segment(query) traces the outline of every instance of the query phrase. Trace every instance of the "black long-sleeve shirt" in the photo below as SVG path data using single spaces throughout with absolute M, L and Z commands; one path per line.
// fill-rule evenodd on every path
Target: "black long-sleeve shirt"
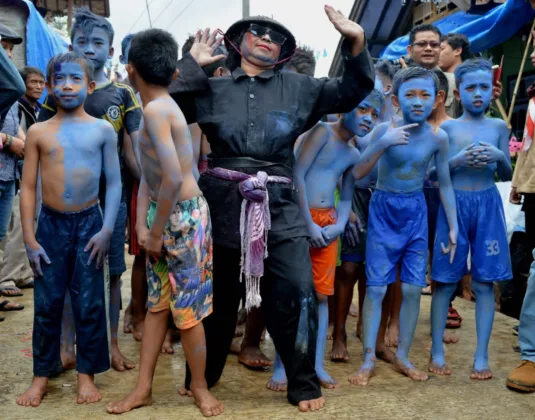
M 345 41 L 342 46 L 345 68 L 343 76 L 335 79 L 311 77 L 299 74 L 269 70 L 251 78 L 239 67 L 228 77 L 208 79 L 189 53 L 178 64 L 181 76 L 170 87 L 170 93 L 182 110 L 189 123 L 197 122 L 210 143 L 212 153 L 209 158 L 248 157 L 263 161 L 283 164 L 293 169 L 294 164 L 294 144 L 299 135 L 311 128 L 326 114 L 343 113 L 353 110 L 373 89 L 375 75 L 372 60 L 366 47 L 358 56 L 352 57 L 350 41 Z M 234 182 L 221 180 L 210 176 L 202 176 L 199 184 L 209 204 L 212 219 L 214 243 L 231 247 L 240 247 L 239 226 L 240 209 L 242 198 Z M 269 237 L 271 243 L 298 236 L 308 236 L 306 224 L 299 211 L 295 190 L 292 185 L 268 184 L 272 225 Z M 232 169 L 255 174 L 259 169 L 237 168 Z

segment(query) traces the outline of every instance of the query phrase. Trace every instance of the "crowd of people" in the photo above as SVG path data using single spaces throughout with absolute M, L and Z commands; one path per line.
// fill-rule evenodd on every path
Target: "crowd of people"
M 0 277 L 0 293 L 7 298 L 22 296 L 24 288 L 34 287 L 33 382 L 16 401 L 20 406 L 40 406 L 50 378 L 72 368 L 78 372 L 77 403 L 93 403 L 103 399 L 94 376 L 111 368 L 123 372 L 136 366 L 119 351 L 118 336 L 121 302 L 121 276 L 126 272 L 125 243 L 134 259 L 131 278 L 132 298 L 124 312 L 124 331 L 141 343 L 138 381 L 130 394 L 106 407 L 111 415 L 152 404 L 152 385 L 159 354 L 174 352 L 172 342 L 178 330 L 186 360 L 186 379 L 180 395 L 193 397 L 204 417 L 220 415 L 225 407 L 209 391 L 220 381 L 229 352 L 235 352 L 243 366 L 274 369 L 267 388 L 287 393 L 289 402 L 303 411 L 317 411 L 326 404 L 320 388 L 334 389 L 341 385 L 323 366 L 328 338 L 332 334 L 331 361 L 348 362 L 346 322 L 348 315 L 358 316 L 357 334 L 363 344 L 362 366 L 348 378 L 351 384 L 366 386 L 375 374 L 377 357 L 414 381 L 426 381 L 430 374 L 450 375 L 443 346 L 458 339 L 444 330 L 461 326 L 462 317 L 452 306 L 460 281 L 469 274 L 475 298 L 477 342 L 470 378 L 480 381 L 492 378 L 488 351 L 495 311 L 494 284 L 513 278 L 503 204 L 495 182 L 512 180 L 511 202 L 523 203 L 530 249 L 534 248 L 535 155 L 531 146 L 534 124 L 528 125 L 514 175 L 509 152 L 509 131 L 504 121 L 486 115 L 492 100 L 502 95 L 502 84 L 493 78 L 491 61 L 472 55 L 466 36 L 445 34 L 430 24 L 411 29 L 407 58 L 398 65 L 382 59 L 373 65 L 363 29 L 330 6 L 324 6 L 327 17 L 342 37 L 343 75 L 338 78 L 314 78 L 314 52 L 299 45 L 289 29 L 273 19 L 260 16 L 241 19 L 224 33 L 207 28 L 188 39 L 178 60 L 179 46 L 170 34 L 157 28 L 128 35 L 122 40 L 120 62 L 126 66 L 126 80 L 110 82 L 104 66 L 113 53 L 114 30 L 109 22 L 86 9 L 76 11 L 69 51 L 51 58 L 45 73 L 31 66 L 17 71 L 10 61 L 12 51 L 23 39 L 0 24 L 0 134 L 0 239 L 4 239 L 4 261 Z M 518 329 L 522 363 L 510 374 L 506 385 L 517 390 L 535 392 L 535 268 L 533 264 Z M 422 293 L 432 294 L 430 363 L 425 371 L 414 366 L 408 357 L 418 321 Z M 275 344 L 276 356 L 273 362 L 259 348 L 266 328 Z M 2 311 L 24 310 L 23 306 L 5 299 L 0 305 Z M 358 280 L 358 309 L 352 306 L 354 287 Z M 244 329 L 241 347 L 232 341 Z M 46 83 L 48 94 L 42 105 L 40 101 Z

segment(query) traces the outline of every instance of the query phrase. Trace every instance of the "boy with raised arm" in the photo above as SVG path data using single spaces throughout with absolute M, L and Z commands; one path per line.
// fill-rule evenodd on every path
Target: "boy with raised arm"
M 503 120 L 485 117 L 485 112 L 492 100 L 493 82 L 492 65 L 487 59 L 466 60 L 455 69 L 457 88 L 456 94 L 460 97 L 464 112 L 459 119 L 444 122 L 441 127 L 448 135 L 450 140 L 450 155 L 449 166 L 456 198 L 459 227 L 458 251 L 452 264 L 440 253 L 437 245 L 447 236 L 447 226 L 443 208 L 439 212 L 431 278 L 436 281 L 431 311 L 433 341 L 429 371 L 442 375 L 449 375 L 451 371 L 445 361 L 442 338 L 446 323 L 449 303 L 460 279 L 466 274 L 468 253 L 471 249 L 472 286 L 476 297 L 476 318 L 477 344 L 471 378 L 478 380 L 491 379 L 492 373 L 488 364 L 488 348 L 494 317 L 495 303 L 493 282 L 512 279 L 512 275 L 503 204 L 495 184 L 495 172 L 503 182 L 511 180 L 512 174 L 509 151 L 509 132 Z
M 152 403 L 152 384 L 157 360 L 165 338 L 169 313 L 173 315 L 175 324 L 181 331 L 182 346 L 192 374 L 191 391 L 203 415 L 214 416 L 223 412 L 223 405 L 209 393 L 205 379 L 206 357 L 206 343 L 202 320 L 212 312 L 212 242 L 210 217 L 207 203 L 198 187 L 193 170 L 194 164 L 192 144 L 186 121 L 180 109 L 168 94 L 168 86 L 177 75 L 178 44 L 168 32 L 155 29 L 137 33 L 132 40 L 127 68 L 130 82 L 140 93 L 144 107 L 139 146 L 142 171 L 138 204 L 137 231 L 140 244 L 148 253 L 147 272 L 149 288 L 148 307 L 142 341 L 140 371 L 136 388 L 121 401 L 110 403 L 107 408 L 109 413 L 118 414 Z
M 399 71 L 394 78 L 393 104 L 402 108 L 403 122 L 384 123 L 376 128 L 376 136 L 389 135 L 389 131 L 394 131 L 397 124 L 419 124 L 405 134 L 409 144 L 390 148 L 383 153 L 379 160 L 377 185 L 370 203 L 366 255 L 367 290 L 364 304 L 363 335 L 363 363 L 359 371 L 350 377 L 349 381 L 354 384 L 367 385 L 371 377 L 375 375 L 376 356 L 375 349 L 381 316 L 382 304 L 388 285 L 396 280 L 397 265 L 401 265 L 401 276 L 403 297 L 400 315 L 400 336 L 393 368 L 414 380 L 428 380 L 427 374 L 416 369 L 410 362 L 408 357 L 419 315 L 421 290 L 426 284 L 427 249 L 428 235 L 426 204 L 422 189 L 430 160 L 435 157 L 441 192 L 441 199 L 447 215 L 449 230 L 447 237 L 449 247 L 443 246 L 443 252 L 454 252 L 457 233 L 457 224 L 455 208 L 455 198 L 449 174 L 448 159 L 448 139 L 443 130 L 436 131 L 426 121 L 433 109 L 439 82 L 433 73 L 420 67 L 411 67 Z M 374 148 L 373 138 L 366 153 Z
M 27 133 L 25 158 L 21 191 L 21 214 L 24 239 L 29 260 L 35 273 L 33 344 L 34 377 L 31 387 L 17 399 L 17 405 L 38 407 L 45 393 L 49 377 L 61 373 L 60 350 L 61 323 L 65 294 L 68 289 L 72 298 L 77 338 L 78 403 L 94 403 L 102 398 L 94 383 L 94 375 L 108 370 L 110 365 L 104 273 L 103 265 L 110 241 L 121 197 L 121 185 L 116 133 L 109 123 L 89 116 L 84 110 L 85 99 L 95 88 L 92 65 L 82 56 L 75 53 L 59 54 L 49 62 L 47 69 L 47 88 L 57 104 L 57 114 L 47 122 L 34 124 Z M 40 169 L 43 203 L 36 234 L 34 228 L 37 175 Z M 106 202 L 104 221 L 99 204 L 99 183 L 102 171 L 106 179 Z

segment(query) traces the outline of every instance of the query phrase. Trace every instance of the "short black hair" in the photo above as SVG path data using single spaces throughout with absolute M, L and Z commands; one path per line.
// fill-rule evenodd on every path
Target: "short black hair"
M 439 81 L 435 73 L 422 67 L 418 66 L 409 66 L 411 67 L 404 68 L 397 72 L 394 78 L 393 83 L 393 94 L 397 96 L 400 88 L 402 84 L 410 80 L 418 78 L 431 78 L 434 83 L 435 89 L 435 95 L 438 91 L 439 87 Z
M 449 82 L 446 76 L 443 71 L 438 68 L 435 68 L 431 70 L 437 77 L 438 79 L 438 89 L 445 92 L 446 97 L 449 91 Z
M 150 29 L 138 33 L 132 38 L 128 61 L 133 64 L 137 72 L 144 81 L 148 83 L 160 86 L 168 86 L 171 82 L 176 69 L 176 64 L 178 60 L 178 44 L 169 32 L 159 29 Z
M 307 75 L 313 77 L 315 72 L 316 62 L 313 49 L 306 46 L 297 47 L 293 56 L 285 65 L 293 67 L 297 73 Z
M 195 36 L 194 35 L 190 35 L 186 40 L 183 45 L 182 48 L 182 57 L 186 55 L 191 49 L 191 48 L 193 45 L 195 40 Z
M 34 74 L 40 75 L 44 80 L 45 76 L 43 73 L 39 68 L 30 66 L 25 66 L 25 67 L 19 70 L 19 72 L 21 76 L 25 83 L 27 82 L 27 79 L 29 75 Z
M 382 59 L 377 62 L 374 67 L 376 72 L 377 73 L 378 73 L 383 77 L 393 80 L 396 70 L 394 67 L 388 60 Z
M 121 42 L 121 53 L 124 57 L 127 48 L 135 34 L 131 33 L 125 36 Z
M 223 45 L 219 45 L 214 51 L 213 55 L 215 56 L 220 55 L 224 55 L 226 57 L 225 58 L 221 59 L 216 62 L 211 64 L 204 67 L 203 66 L 203 70 L 207 76 L 208 77 L 213 77 L 214 71 L 221 67 L 225 69 L 227 68 L 226 65 L 226 58 L 227 56 L 228 58 L 228 52 L 224 46 Z
M 450 45 L 453 50 L 462 49 L 461 58 L 462 62 L 468 59 L 474 58 L 474 55 L 471 50 L 470 46 L 470 42 L 467 37 L 463 34 L 455 33 L 449 33 L 442 38 L 442 42 L 446 42 Z
M 463 78 L 465 74 L 481 70 L 486 71 L 492 74 L 492 63 L 489 59 L 477 58 L 475 59 L 469 59 L 465 61 L 457 67 L 454 72 L 457 88 L 462 82 Z
M 436 26 L 429 24 L 420 24 L 422 25 L 418 25 L 411 29 L 409 36 L 409 45 L 412 45 L 414 43 L 416 36 L 417 33 L 424 32 L 432 32 L 438 35 L 439 39 L 443 38 L 442 37 L 442 34 L 440 30 Z
M 94 68 L 92 63 L 88 60 L 84 56 L 72 51 L 63 53 L 57 55 L 50 60 L 47 65 L 47 80 L 51 85 L 55 67 L 59 65 L 65 63 L 77 63 L 81 65 L 84 70 L 88 80 L 88 83 L 94 81 Z
M 92 32 L 95 27 L 103 29 L 108 35 L 110 47 L 113 45 L 114 35 L 114 31 L 110 22 L 106 19 L 93 13 L 86 7 L 76 9 L 74 16 L 75 22 L 72 27 L 71 32 L 71 42 L 73 42 L 75 33 L 77 30 L 81 30 L 87 36 Z

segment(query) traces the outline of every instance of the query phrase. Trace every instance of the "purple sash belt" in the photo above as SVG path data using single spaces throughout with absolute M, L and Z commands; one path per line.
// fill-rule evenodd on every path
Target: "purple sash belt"
M 286 177 L 278 176 L 268 176 L 266 172 L 260 171 L 255 175 L 251 175 L 227 169 L 217 167 L 206 171 L 207 175 L 226 180 L 240 182 L 238 187 L 243 198 L 240 217 L 241 259 L 240 281 L 244 275 L 246 283 L 246 309 L 249 310 L 254 307 L 259 307 L 261 303 L 260 290 L 260 280 L 264 274 L 264 259 L 268 257 L 267 244 L 268 232 L 271 228 L 271 218 L 269 208 L 269 197 L 267 189 L 267 183 L 291 184 L 292 180 Z

